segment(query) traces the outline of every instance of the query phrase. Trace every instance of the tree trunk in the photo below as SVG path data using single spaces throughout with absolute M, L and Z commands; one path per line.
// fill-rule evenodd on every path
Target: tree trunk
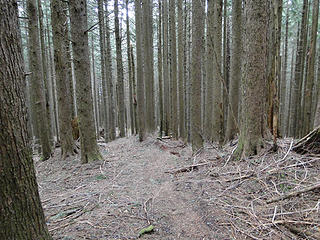
M 52 95 L 49 93 L 52 92 L 52 87 L 49 81 L 48 80 L 48 68 L 47 70 L 48 65 L 46 55 L 45 34 L 45 32 L 43 20 L 43 12 L 42 7 L 41 0 L 37 0 L 38 5 L 39 27 L 40 38 L 41 48 L 42 68 L 45 98 L 46 114 L 48 125 L 48 130 L 49 138 L 51 146 L 53 146 L 53 142 L 52 119 L 52 112 L 53 114 L 52 108 L 50 104 Z
M 206 52 L 206 81 L 206 108 L 204 134 L 207 139 L 212 140 L 213 128 L 213 118 L 214 98 L 214 57 L 215 57 L 214 50 L 214 20 L 215 22 L 214 15 L 214 0 L 207 0 L 208 7 L 207 14 L 207 36 L 206 45 L 207 43 Z
M 89 53 L 88 38 L 87 15 L 87 5 L 86 1 L 69 0 L 71 29 L 75 74 L 76 79 L 77 101 L 81 148 L 81 159 L 82 163 L 87 163 L 96 160 L 101 160 L 102 158 L 97 145 L 94 122 L 93 115 L 92 92 L 90 76 L 90 66 Z
M 194 152 L 200 149 L 203 145 L 203 134 L 201 128 L 201 66 L 201 54 L 199 54 L 203 52 L 203 47 L 204 43 L 203 41 L 204 29 L 202 29 L 204 16 L 204 10 L 205 2 L 202 0 L 193 0 L 192 3 L 192 58 L 192 67 L 191 79 L 192 83 L 191 88 L 191 105 L 192 143 L 192 148 Z
M 306 32 L 308 9 L 308 0 L 304 0 L 303 5 L 302 18 L 299 37 L 299 43 L 297 49 L 295 68 L 294 80 L 292 88 L 291 100 L 290 117 L 289 136 L 295 137 L 299 134 L 299 130 L 298 125 L 300 121 L 300 109 L 301 109 L 300 105 L 302 86 L 302 81 L 304 69 L 305 50 L 306 40 L 307 33 Z
M 244 43 L 246 55 L 246 63 L 245 76 L 243 80 L 243 97 L 242 118 L 240 136 L 238 146 L 234 157 L 237 159 L 257 154 L 263 146 L 263 139 L 265 131 L 265 101 L 266 75 L 267 25 L 268 19 L 267 2 L 264 0 L 248 0 L 246 4 L 246 43 Z
M 35 108 L 36 116 L 36 123 L 39 133 L 40 142 L 42 149 L 43 160 L 49 159 L 52 153 L 50 141 L 49 136 L 49 127 L 47 119 L 46 108 L 46 103 L 44 91 L 43 80 L 43 73 L 41 53 L 41 43 L 40 45 L 37 5 L 36 0 L 28 0 L 27 3 L 28 20 L 29 40 L 29 57 L 30 71 L 32 72 L 31 81 L 31 89 L 33 93 L 33 104 Z
M 0 126 L 0 201 L 0 239 L 11 239 L 28 240 L 32 239 L 47 240 L 52 240 L 47 228 L 39 195 L 38 190 L 29 139 L 27 132 L 27 113 L 25 103 L 25 73 L 23 67 L 23 59 L 21 45 L 21 40 L 18 17 L 18 9 L 16 1 L 10 0 L 0 0 L 0 67 L 0 117 L 1 121 Z M 28 9 L 34 6 L 29 4 Z
M 287 129 L 288 127 L 286 123 L 287 123 L 287 117 L 286 113 L 288 106 L 287 98 L 286 96 L 286 92 L 291 88 L 287 88 L 287 76 L 288 48 L 288 43 L 289 23 L 289 4 L 287 4 L 286 22 L 285 26 L 285 30 L 284 51 L 284 55 L 283 60 L 284 58 L 283 65 L 282 74 L 280 88 L 281 93 L 280 96 L 280 121 L 281 133 L 284 138 L 287 134 Z
M 221 52 L 222 46 L 222 0 L 214 1 L 214 19 L 213 26 L 214 32 L 213 43 L 214 47 L 213 58 L 214 75 L 213 82 L 214 80 L 213 101 L 213 120 L 212 125 L 211 140 L 222 143 L 223 139 L 223 114 L 222 91 L 222 84 L 223 80 L 222 71 L 222 50 Z
M 185 82 L 184 75 L 184 36 L 183 11 L 183 0 L 178 0 L 178 81 L 179 89 L 178 87 L 179 97 L 179 137 L 183 139 L 185 139 L 185 121 L 184 117 L 185 113 L 184 92 L 184 80 Z
M 105 0 L 105 8 L 106 28 L 106 77 L 107 81 L 108 101 L 109 121 L 109 140 L 113 141 L 116 137 L 115 120 L 115 113 L 114 109 L 115 107 L 113 89 L 113 79 L 112 64 L 111 43 L 110 37 L 109 22 L 109 21 L 108 0 Z
M 122 54 L 121 41 L 119 25 L 119 19 L 118 15 L 119 13 L 118 0 L 115 0 L 114 3 L 115 24 L 115 30 L 116 48 L 116 52 L 117 72 L 117 76 L 118 96 L 119 120 L 120 136 L 120 137 L 124 137 L 125 135 L 125 113 L 124 92 L 124 84 L 123 69 Z
M 232 49 L 230 73 L 230 79 L 229 102 L 229 112 L 227 120 L 226 140 L 229 141 L 235 137 L 239 130 L 239 125 L 238 127 L 239 119 L 239 103 L 240 101 L 239 94 L 241 78 L 241 70 L 242 60 L 241 62 L 242 54 L 242 28 L 241 24 L 242 20 L 242 5 L 240 0 L 232 1 Z
M 162 137 L 162 134 L 164 129 L 164 125 L 163 100 L 163 80 L 162 73 L 163 75 L 162 66 L 163 68 L 162 59 L 162 13 L 162 9 L 161 0 L 158 1 L 159 7 L 159 11 L 158 30 L 158 72 L 159 92 L 159 107 L 160 129 L 159 133 L 160 132 L 159 136 Z
M 91 49 L 92 75 L 92 90 L 93 102 L 94 120 L 95 127 L 97 139 L 99 139 L 100 134 L 99 129 L 99 115 L 97 107 L 97 101 L 96 84 L 97 80 L 96 76 L 95 51 L 94 39 L 94 35 L 92 33 L 91 38 Z
M 178 135 L 178 116 L 177 105 L 178 107 L 177 100 L 177 54 L 176 33 L 176 16 L 175 18 L 176 13 L 175 9 L 176 7 L 175 0 L 169 0 L 169 14 L 170 18 L 169 22 L 170 42 L 170 95 L 172 100 L 171 103 L 171 112 L 170 129 L 174 138 L 177 139 Z
M 100 53 L 101 59 L 100 57 L 101 67 L 101 72 L 102 92 L 102 98 L 103 118 L 104 134 L 105 142 L 108 142 L 109 138 L 108 119 L 108 99 L 107 90 L 106 71 L 105 73 L 106 68 L 106 64 L 105 62 L 106 58 L 105 53 L 106 55 L 106 45 L 105 38 L 106 40 L 105 31 L 105 24 L 104 17 L 103 4 L 103 0 L 98 0 L 98 8 L 99 28 Z
M 66 4 L 58 0 L 51 0 L 51 21 L 53 34 L 54 56 L 54 60 L 56 76 L 57 92 L 58 97 L 59 119 L 59 125 L 61 137 L 61 155 L 63 159 L 71 155 L 74 155 L 75 150 L 75 146 L 72 133 L 72 128 L 71 123 L 72 119 L 71 104 L 70 105 L 71 99 L 69 89 L 69 82 L 65 80 L 68 79 L 67 49 L 66 42 L 64 38 L 68 32 L 68 26 L 63 23 L 67 22 L 67 17 L 63 10 L 68 6 Z
M 130 115 L 130 124 L 131 132 L 132 136 L 135 132 L 134 117 L 133 95 L 133 88 L 132 69 L 131 58 L 130 53 L 131 55 L 130 49 L 131 45 L 130 40 L 130 26 L 129 11 L 128 7 L 129 3 L 129 0 L 126 0 L 126 23 L 127 51 L 128 65 L 129 85 L 129 101 L 130 109 L 129 107 Z
M 162 8 L 163 14 L 162 13 L 163 19 L 163 70 L 164 100 L 164 129 L 165 135 L 169 135 L 169 123 L 171 114 L 170 113 L 170 103 L 169 98 L 170 100 L 169 91 L 169 78 L 168 57 L 168 7 L 168 2 L 167 0 L 163 0 L 163 10 Z
M 308 57 L 309 57 L 308 63 L 307 76 L 305 80 L 306 82 L 306 87 L 304 90 L 304 100 L 305 98 L 304 105 L 303 128 L 303 135 L 307 134 L 311 129 L 313 125 L 312 122 L 311 116 L 312 106 L 312 95 L 313 87 L 315 80 L 315 63 L 317 36 L 318 25 L 319 5 L 319 0 L 313 0 L 312 26 L 311 35 L 310 49 L 308 53 Z
M 143 69 L 142 62 L 143 64 L 142 51 L 142 41 L 141 37 L 142 29 L 142 24 L 141 20 L 142 15 L 141 13 L 142 11 L 141 0 L 135 0 L 135 16 L 136 36 L 136 40 L 137 74 L 137 96 L 138 124 L 138 128 L 139 140 L 142 141 L 144 140 L 145 130 L 145 115 L 144 86 Z

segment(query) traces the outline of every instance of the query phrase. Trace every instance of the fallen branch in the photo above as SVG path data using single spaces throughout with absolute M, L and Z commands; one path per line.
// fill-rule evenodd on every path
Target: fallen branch
M 276 202 L 289 198 L 294 197 L 303 193 L 315 190 L 316 189 L 320 188 L 320 183 L 317 184 L 312 186 L 310 186 L 305 188 L 297 191 L 286 194 L 276 198 L 271 199 L 267 201 L 268 204 Z
M 203 163 L 191 165 L 177 169 L 170 170 L 165 172 L 166 173 L 176 174 L 177 173 L 188 172 L 198 168 L 198 167 L 208 165 L 213 163 L 211 162 L 205 162 L 207 163 Z
M 249 174 L 235 178 L 227 180 L 225 181 L 228 182 L 233 182 L 234 181 L 246 179 L 251 177 L 255 175 L 254 173 L 251 173 Z

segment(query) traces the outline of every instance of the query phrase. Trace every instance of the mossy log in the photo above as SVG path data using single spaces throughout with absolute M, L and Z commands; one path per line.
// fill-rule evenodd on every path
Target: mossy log
M 319 126 L 302 138 L 296 143 L 292 150 L 300 154 L 320 154 L 320 126 Z

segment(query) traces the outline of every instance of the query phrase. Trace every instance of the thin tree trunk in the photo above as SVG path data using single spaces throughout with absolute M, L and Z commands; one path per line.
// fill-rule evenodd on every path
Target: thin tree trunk
M 169 135 L 169 129 L 170 115 L 171 117 L 170 110 L 170 104 L 169 97 L 170 99 L 169 92 L 169 78 L 168 57 L 168 8 L 168 4 L 167 0 L 163 0 L 163 10 L 162 8 L 163 14 L 162 13 L 163 19 L 163 68 L 164 96 L 164 129 L 165 135 Z
M 124 85 L 123 68 L 122 55 L 121 40 L 120 36 L 119 19 L 118 14 L 119 16 L 119 11 L 118 0 L 115 0 L 114 3 L 115 24 L 115 30 L 116 48 L 116 52 L 117 72 L 117 77 L 118 97 L 119 118 L 119 123 L 120 137 L 124 137 L 125 135 L 125 113 L 124 92 Z
M 240 99 L 239 94 L 241 78 L 242 52 L 242 28 L 241 24 L 242 20 L 242 5 L 240 0 L 236 1 L 232 1 L 232 48 L 230 76 L 229 104 L 229 112 L 227 120 L 226 140 L 229 141 L 235 137 L 239 130 L 238 124 L 239 120 L 239 105 Z
M 290 117 L 289 135 L 294 137 L 298 135 L 298 131 L 297 127 L 299 122 L 300 108 L 300 96 L 301 92 L 302 80 L 304 68 L 304 59 L 305 54 L 304 47 L 306 41 L 305 36 L 306 36 L 306 32 L 308 5 L 308 0 L 304 0 L 303 4 L 302 19 L 300 29 L 299 39 L 299 43 L 297 49 L 295 68 L 294 80 L 292 88 L 291 100 Z
M 177 139 L 178 135 L 178 116 L 177 105 L 178 107 L 177 98 L 177 54 L 176 33 L 176 16 L 175 18 L 176 13 L 175 9 L 176 7 L 175 0 L 169 0 L 169 15 L 170 19 L 169 21 L 170 43 L 170 95 L 172 99 L 171 104 L 171 112 L 170 129 L 174 138 Z
M 130 46 L 131 48 L 130 37 L 130 26 L 129 11 L 128 7 L 129 3 L 129 0 L 126 0 L 126 24 L 127 44 L 127 52 L 128 64 L 129 84 L 129 103 L 130 109 L 129 107 L 130 115 L 130 124 L 131 132 L 132 136 L 135 132 L 134 117 L 133 95 L 133 88 L 132 69 L 131 58 L 130 53 L 131 55 Z
M 45 32 L 43 20 L 43 13 L 41 0 L 37 0 L 38 5 L 39 27 L 40 38 L 41 50 L 42 65 L 43 79 L 44 86 L 45 100 L 46 112 L 48 125 L 50 144 L 53 145 L 53 139 L 52 122 L 53 124 L 52 117 L 52 109 L 50 103 L 51 102 L 50 95 L 52 98 L 52 95 L 50 94 L 52 86 L 48 80 L 48 68 L 47 70 L 48 65 L 46 55 L 45 34 Z
M 109 21 L 108 0 L 105 0 L 105 8 L 106 28 L 106 75 L 107 83 L 108 99 L 108 103 L 109 119 L 108 117 L 109 123 L 109 140 L 113 141 L 116 137 L 115 118 L 115 110 L 114 112 L 115 107 L 113 89 L 113 79 L 112 64 L 111 43 L 110 36 Z
M 93 103 L 94 119 L 96 134 L 97 139 L 99 139 L 99 134 L 100 136 L 99 129 L 99 122 L 98 117 L 99 115 L 97 109 L 97 100 L 96 87 L 96 83 L 97 79 L 96 76 L 95 57 L 94 38 L 93 33 L 91 36 L 91 48 L 92 72 L 92 89 Z
M 160 122 L 160 129 L 159 133 L 160 137 L 162 137 L 162 133 L 164 129 L 164 124 L 163 101 L 163 82 L 162 73 L 163 75 L 162 66 L 163 68 L 162 59 L 162 14 L 162 9 L 161 0 L 158 1 L 159 7 L 159 11 L 158 30 L 158 72 L 159 92 L 159 110 L 160 116 L 159 114 Z
M 214 20 L 213 24 L 214 34 L 213 40 L 214 50 L 213 56 L 214 66 L 214 78 L 213 105 L 213 116 L 211 137 L 210 139 L 216 142 L 223 142 L 223 114 L 222 91 L 222 84 L 223 80 L 222 71 L 222 50 L 221 52 L 222 46 L 222 0 L 214 1 Z
M 287 121 L 286 111 L 288 107 L 288 104 L 286 100 L 287 99 L 286 95 L 287 89 L 291 89 L 287 87 L 287 72 L 288 52 L 288 43 L 289 23 L 289 4 L 287 4 L 286 22 L 285 26 L 285 30 L 284 51 L 284 57 L 282 74 L 280 87 L 281 91 L 280 98 L 280 124 L 282 136 L 285 137 L 287 134 L 287 127 L 288 129 L 287 123 L 286 125 Z
M 106 43 L 105 24 L 104 17 L 103 4 L 103 0 L 98 0 L 98 8 L 99 26 L 99 30 L 100 52 L 101 71 L 102 93 L 102 106 L 104 133 L 104 137 L 106 142 L 108 142 L 109 138 L 109 134 L 108 123 L 109 122 L 108 115 L 108 97 L 107 92 L 106 69 L 106 62 L 105 64 L 106 56 Z
M 205 123 L 205 131 L 204 131 L 206 139 L 212 140 L 213 128 L 213 119 L 214 97 L 214 87 L 215 89 L 214 82 L 214 56 L 215 58 L 214 51 L 214 20 L 215 22 L 214 15 L 214 0 L 207 0 L 208 7 L 207 16 L 207 36 L 206 45 L 207 43 L 206 52 L 206 68 L 207 66 L 206 73 L 207 71 L 206 78 L 207 85 L 206 90 L 206 111 L 205 118 L 206 116 Z
M 185 112 L 184 93 L 184 85 L 185 87 L 184 80 L 185 82 L 184 75 L 184 37 L 183 10 L 183 0 L 178 0 L 178 79 L 179 89 L 178 87 L 179 95 L 179 136 L 183 139 L 185 139 L 185 121 L 184 116 Z

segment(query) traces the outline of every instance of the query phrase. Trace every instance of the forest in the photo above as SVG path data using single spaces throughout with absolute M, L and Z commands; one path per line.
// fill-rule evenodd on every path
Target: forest
M 317 35 L 319 27 L 319 0 L 0 0 L 0 240 L 153 239 L 320 239 L 320 40 Z

